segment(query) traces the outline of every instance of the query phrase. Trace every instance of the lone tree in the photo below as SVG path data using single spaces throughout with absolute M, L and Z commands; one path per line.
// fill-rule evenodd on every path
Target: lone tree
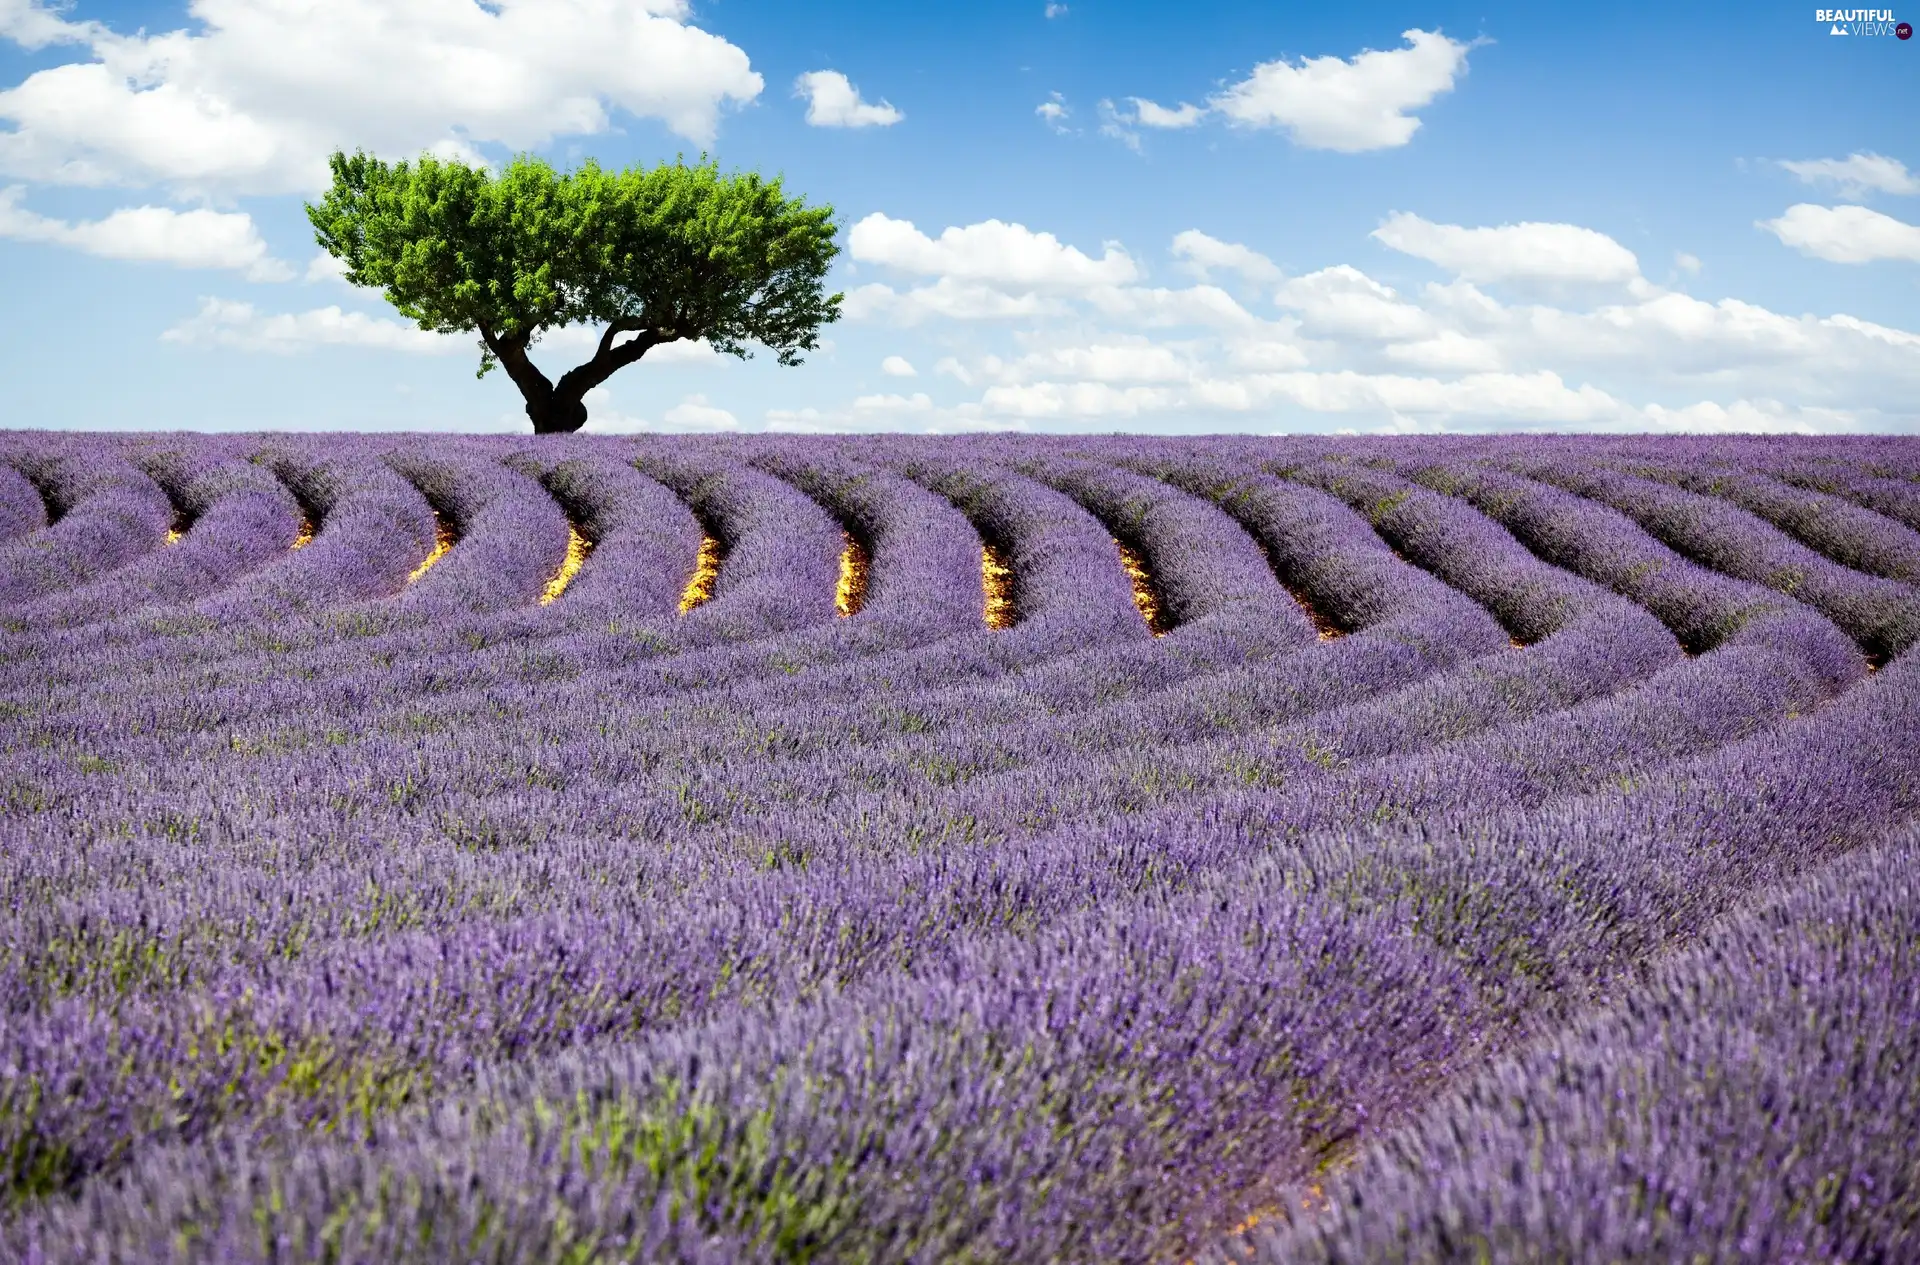
M 477 332 L 482 346 L 479 377 L 499 364 L 521 390 L 535 433 L 577 432 L 586 422 L 585 394 L 662 342 L 703 339 L 719 351 L 748 359 L 748 341 L 770 347 L 785 366 L 817 346 L 818 327 L 837 319 L 842 295 L 824 295 L 822 281 L 836 252 L 832 207 L 811 208 L 754 173 L 724 175 L 710 162 L 608 172 L 592 162 L 565 175 L 539 159 L 519 157 L 501 172 L 430 157 L 390 164 L 360 152 L 330 158 L 333 185 L 320 202 L 305 207 L 321 246 L 344 263 L 346 281 L 383 289 L 387 300 L 426 331 Z M 529 359 L 529 350 L 546 331 L 578 323 L 606 326 L 592 357 L 552 381 Z

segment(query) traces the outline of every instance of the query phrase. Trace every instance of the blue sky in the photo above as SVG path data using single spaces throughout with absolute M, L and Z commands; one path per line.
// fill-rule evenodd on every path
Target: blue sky
M 619 166 L 708 151 L 727 167 L 762 169 L 840 212 L 847 314 L 803 368 L 658 351 L 595 395 L 589 429 L 1482 430 L 1920 430 L 1920 40 L 1832 32 L 1813 5 L 1672 6 L 1145 4 L 1032 0 L 947 6 L 714 0 L 332 0 L 129 4 L 0 0 L 0 364 L 11 426 L 521 430 L 527 425 L 504 377 L 475 381 L 472 348 L 409 331 L 378 297 L 326 276 L 302 213 L 330 148 L 364 146 L 391 158 L 448 147 L 496 161 L 519 149 Z M 535 351 L 555 375 L 585 350 L 561 337 Z

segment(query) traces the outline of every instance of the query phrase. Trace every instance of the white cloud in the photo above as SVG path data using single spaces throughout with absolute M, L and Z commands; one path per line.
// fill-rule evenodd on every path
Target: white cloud
M 1110 99 L 1101 99 L 1097 106 L 1101 121 L 1100 134 L 1119 141 L 1137 154 L 1143 152 L 1140 137 L 1128 125 L 1134 121 L 1117 109 Z
M 1035 114 L 1041 118 L 1057 133 L 1065 134 L 1070 130 L 1065 123 L 1071 112 L 1070 107 L 1067 106 L 1061 93 L 1056 91 L 1051 93 L 1049 99 L 1043 102 L 1035 108 Z
M 1431 223 L 1414 214 L 1395 212 L 1370 235 L 1392 249 L 1427 260 L 1459 276 L 1478 282 L 1627 283 L 1640 277 L 1638 261 L 1632 252 L 1604 233 L 1572 224 L 1531 222 L 1476 228 Z
M 1396 292 L 1349 265 L 1338 265 L 1290 280 L 1275 294 L 1278 305 L 1300 313 L 1305 331 L 1309 336 L 1389 341 L 1417 340 L 1431 336 L 1436 328 L 1433 318 L 1418 306 L 1400 297 Z
M 990 220 L 962 227 L 947 227 L 938 239 L 929 238 L 909 222 L 874 212 L 854 225 L 849 238 L 849 254 L 858 261 L 883 264 L 907 272 L 936 275 L 948 280 L 981 282 L 989 285 L 1068 290 L 1127 283 L 1138 277 L 1138 268 L 1130 256 L 1116 244 L 1106 243 L 1098 260 L 1044 232 L 1035 233 L 1019 224 Z
M 3 31 L 50 43 L 50 35 L 86 45 L 93 58 L 42 69 L 0 95 L 0 171 L 39 181 L 99 185 L 167 185 L 190 192 L 251 193 L 310 192 L 326 184 L 325 156 L 334 149 L 362 147 L 394 157 L 489 142 L 526 150 L 558 136 L 607 132 L 618 109 L 658 121 L 697 144 L 712 141 L 722 108 L 754 99 L 764 85 L 739 47 L 687 24 L 683 0 L 332 0 L 325 4 L 191 0 L 195 28 L 121 36 L 96 23 L 48 25 L 54 14 L 38 1 L 0 0 L 8 5 Z
M 666 412 L 664 420 L 668 428 L 679 430 L 737 430 L 739 425 L 736 417 L 726 409 L 712 405 L 704 394 L 695 394 L 686 397 L 683 401 Z
M 1554 300 L 1504 304 L 1462 276 L 1403 294 L 1349 264 L 1283 280 L 1273 298 L 1286 315 L 1277 320 L 1257 316 L 1211 285 L 1165 289 L 1123 284 L 1055 294 L 1059 306 L 1010 331 L 1021 351 L 942 356 L 933 371 L 978 392 L 975 418 L 964 404 L 936 411 L 940 420 L 1000 418 L 1051 426 L 1184 424 L 1178 419 L 1277 416 L 1297 427 L 1319 419 L 1361 429 L 1835 430 L 1920 428 L 1920 334 L 1847 316 L 1788 316 L 1731 298 L 1711 302 L 1651 286 L 1623 265 L 1624 249 L 1602 235 L 1556 234 L 1572 246 L 1544 264 L 1533 257 L 1538 235 L 1494 232 L 1492 240 L 1464 231 L 1439 237 L 1443 257 L 1474 274 L 1630 279 L 1623 298 L 1587 307 Z M 1183 253 L 1217 258 L 1224 244 L 1201 233 Z
M 1349 61 L 1333 55 L 1304 59 L 1295 64 L 1282 59 L 1257 65 L 1251 76 L 1211 99 L 1210 107 L 1242 126 L 1285 128 L 1296 145 L 1351 153 L 1406 145 L 1422 123 L 1410 114 L 1451 89 L 1464 70 L 1471 45 L 1418 29 L 1402 32 L 1408 47 L 1386 51 L 1364 50 Z
M 1793 407 L 1772 399 L 1737 400 L 1725 405 L 1709 400 L 1674 409 L 1651 403 L 1641 411 L 1650 429 L 1684 432 L 1748 433 L 1781 433 L 1804 434 L 1861 431 L 1873 428 L 1854 412 L 1836 409 Z
M 346 268 L 345 263 L 328 252 L 323 251 L 316 254 L 310 261 L 304 273 L 304 280 L 309 283 L 331 281 L 347 284 L 345 280 Z
M 1495 371 L 1504 368 L 1505 358 L 1496 342 L 1450 329 L 1441 329 L 1428 337 L 1388 344 L 1383 350 L 1385 357 L 1394 363 L 1431 371 L 1458 372 L 1476 372 Z
M 1183 129 L 1195 126 L 1209 112 L 1203 107 L 1183 102 L 1177 108 L 1169 109 L 1149 100 L 1132 96 L 1129 100 L 1136 109 L 1132 120 L 1141 126 L 1162 129 Z
M 1188 229 L 1177 234 L 1172 240 L 1172 252 L 1191 273 L 1204 281 L 1215 268 L 1234 272 L 1254 283 L 1271 283 L 1281 280 L 1282 272 L 1269 258 L 1242 244 L 1220 241 L 1196 229 Z
M 1056 0 L 1049 0 L 1045 7 L 1044 13 L 1047 19 L 1054 19 L 1066 16 L 1069 11 L 1069 6 Z
M 1780 161 L 1780 166 L 1807 184 L 1829 183 L 1836 186 L 1844 196 L 1860 197 L 1871 191 L 1905 195 L 1920 194 L 1920 175 L 1910 171 L 1898 160 L 1871 153 L 1854 153 L 1844 160 L 1826 159 L 1798 161 Z
M 853 408 L 860 412 L 914 413 L 931 411 L 933 407 L 929 394 L 916 392 L 910 396 L 895 394 L 876 394 L 857 397 L 853 403 Z
M 917 371 L 910 361 L 898 355 L 889 355 L 882 360 L 881 367 L 882 373 L 888 376 L 909 378 L 917 376 Z
M 796 81 L 795 94 L 808 100 L 806 122 L 817 127 L 857 128 L 894 125 L 906 116 L 884 99 L 877 105 L 864 102 L 845 74 L 830 69 L 803 73 Z
M 180 211 L 151 205 L 116 210 L 100 221 L 72 223 L 43 216 L 18 206 L 24 191 L 17 186 L 0 191 L 0 237 L 60 245 L 104 258 L 167 263 L 182 267 L 235 270 L 258 282 L 291 280 L 294 272 L 285 262 L 272 258 L 250 217 L 243 212 L 223 213 L 202 209 Z
M 1215 286 L 1202 284 L 1178 289 L 1133 286 L 1100 288 L 1088 292 L 1086 298 L 1091 306 L 1107 318 L 1147 327 L 1195 325 L 1220 329 L 1242 329 L 1260 323 L 1229 294 Z
M 1757 222 L 1759 226 L 1775 234 L 1783 243 L 1810 256 L 1837 263 L 1866 263 L 1881 260 L 1907 260 L 1920 262 L 1920 228 L 1864 207 L 1853 205 L 1833 207 L 1797 203 L 1777 219 Z
M 902 292 L 881 284 L 864 285 L 848 293 L 841 312 L 849 320 L 867 320 L 885 317 L 909 326 L 929 319 L 984 320 L 1026 318 L 1058 313 L 1065 310 L 1059 302 L 1032 292 L 1012 295 L 990 285 L 943 278 L 933 284 Z
M 72 23 L 35 0 L 0 0 L 0 38 L 6 38 L 29 50 L 35 50 L 56 44 L 85 42 L 104 28 L 93 22 Z
M 1702 262 L 1698 257 L 1686 252 L 1676 251 L 1674 257 L 1675 267 L 1689 274 L 1698 274 L 1702 268 Z
M 189 346 L 224 347 L 285 354 L 308 350 L 318 346 L 353 346 L 432 354 L 469 350 L 474 346 L 466 339 L 423 331 L 401 322 L 345 311 L 335 305 L 299 313 L 262 314 L 251 303 L 203 297 L 199 312 L 164 331 L 161 340 Z

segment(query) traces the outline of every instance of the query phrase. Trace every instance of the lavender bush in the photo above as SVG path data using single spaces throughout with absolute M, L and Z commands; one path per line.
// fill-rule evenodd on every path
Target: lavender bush
M 1914 822 L 1920 815 L 1916 450 L 1901 440 L 820 438 L 65 437 L 12 432 L 0 456 L 0 1256 L 37 1261 L 845 1260 L 1902 1259 L 1920 1242 L 1912 1180 Z

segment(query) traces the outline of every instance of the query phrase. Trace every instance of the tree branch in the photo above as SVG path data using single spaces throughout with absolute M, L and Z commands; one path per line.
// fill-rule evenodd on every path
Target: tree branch
M 564 374 L 553 389 L 560 398 L 579 399 L 589 390 L 601 384 L 619 370 L 639 360 L 654 346 L 674 340 L 649 329 L 640 329 L 638 336 L 616 348 L 611 347 L 611 327 L 608 335 L 603 335 L 600 348 L 592 359 Z
M 549 399 L 554 393 L 554 385 L 532 362 L 526 353 L 526 336 L 508 337 L 497 335 L 483 322 L 478 327 L 483 341 L 528 401 Z
M 611 353 L 614 339 L 620 333 L 637 331 L 643 328 L 638 322 L 623 318 L 612 321 L 600 339 L 596 352 L 596 359 Z

